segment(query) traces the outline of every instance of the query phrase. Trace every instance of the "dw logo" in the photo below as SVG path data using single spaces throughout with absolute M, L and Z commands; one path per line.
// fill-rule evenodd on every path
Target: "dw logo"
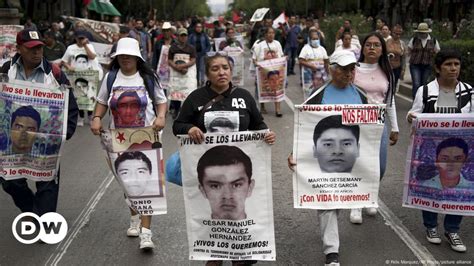
M 32 212 L 26 212 L 17 216 L 13 222 L 12 227 L 12 231 L 15 238 L 20 242 L 24 244 L 32 244 L 40 240 L 48 244 L 54 244 L 58 243 L 64 239 L 67 233 L 68 229 L 67 223 L 63 216 L 54 212 L 45 213 L 40 217 Z

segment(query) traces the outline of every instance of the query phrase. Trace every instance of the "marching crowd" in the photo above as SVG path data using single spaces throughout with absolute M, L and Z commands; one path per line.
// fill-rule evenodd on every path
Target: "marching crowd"
M 336 43 L 328 43 L 326 35 L 316 19 L 290 16 L 286 24 L 273 25 L 273 19 L 267 18 L 247 30 L 228 21 L 216 21 L 209 30 L 209 24 L 196 18 L 176 22 L 154 20 L 132 19 L 121 25 L 120 17 L 114 17 L 112 23 L 119 24 L 119 32 L 114 34 L 110 65 L 101 65 L 91 43 L 95 39 L 82 22 L 72 24 L 62 21 L 52 23 L 50 28 L 39 31 L 31 20 L 17 36 L 18 54 L 1 67 L 0 71 L 12 79 L 49 84 L 70 84 L 63 71 L 87 69 L 99 71 L 100 87 L 94 112 L 79 110 L 73 96 L 69 98 L 67 137 L 72 137 L 76 127 L 89 123 L 92 133 L 99 136 L 103 128 L 138 127 L 152 126 L 156 130 L 164 129 L 168 110 L 174 120 L 172 127 L 175 135 L 186 134 L 199 144 L 210 129 L 203 123 L 207 112 L 237 111 L 238 127 L 232 131 L 268 129 L 263 117 L 267 112 L 265 105 L 259 102 L 257 87 L 253 96 L 251 87 L 239 88 L 231 83 L 233 65 L 225 53 L 231 49 L 247 50 L 235 37 L 239 35 L 247 35 L 253 66 L 267 59 L 287 57 L 287 75 L 295 75 L 300 67 L 311 68 L 313 79 L 312 90 L 305 98 L 305 104 L 387 104 L 387 116 L 380 147 L 380 180 L 384 176 L 387 160 L 387 146 L 396 144 L 399 137 L 395 97 L 398 82 L 404 77 L 407 59 L 412 80 L 413 105 L 407 116 L 409 124 L 421 113 L 474 113 L 473 105 L 474 95 L 470 85 L 459 80 L 461 57 L 458 51 L 443 49 L 426 22 L 420 23 L 407 44 L 401 39 L 403 28 L 400 24 L 391 26 L 379 19 L 373 32 L 356 32 L 348 19 L 336 33 Z M 36 193 L 32 192 L 24 178 L 2 182 L 3 189 L 12 197 L 15 204 L 22 212 L 33 212 L 39 215 L 56 210 L 59 188 L 59 173 L 55 180 L 47 182 L 36 182 Z M 195 64 L 198 88 L 183 101 L 167 101 L 166 92 L 160 86 L 157 68 L 163 46 L 169 46 L 169 67 L 184 75 Z M 325 210 L 318 213 L 326 265 L 339 265 L 338 210 Z M 131 216 L 127 236 L 140 236 L 140 249 L 153 249 L 151 216 L 140 216 L 130 207 Z M 467 250 L 458 233 L 463 216 L 446 214 L 444 222 L 445 235 L 452 249 L 460 253 Z M 442 241 L 438 230 L 437 213 L 423 211 L 423 223 L 426 229 L 426 240 L 437 245 Z M 138 94 L 130 92 L 114 95 L 120 88 L 134 86 L 146 93 L 147 102 L 136 100 Z M 356 224 L 363 223 L 363 209 L 351 209 L 350 222 Z M 146 110 L 143 122 L 127 118 L 135 107 Z M 190 61 L 178 65 L 173 59 L 175 54 L 189 54 Z M 269 131 L 264 138 L 271 146 L 276 140 L 275 132 Z M 111 112 L 110 124 L 106 126 L 101 122 L 109 108 Z M 280 102 L 275 102 L 275 117 L 283 117 Z M 225 37 L 217 49 L 213 45 L 213 38 Z M 250 265 L 256 261 L 234 261 L 232 265 Z M 291 153 L 287 164 L 292 169 L 296 165 Z M 365 209 L 366 215 L 376 215 L 377 208 Z M 222 261 L 208 261 L 206 265 L 222 265 Z M 326 48 L 334 45 L 334 53 L 329 55 Z M 429 78 L 433 73 L 436 78 L 429 82 Z M 314 61 L 322 61 L 319 66 Z

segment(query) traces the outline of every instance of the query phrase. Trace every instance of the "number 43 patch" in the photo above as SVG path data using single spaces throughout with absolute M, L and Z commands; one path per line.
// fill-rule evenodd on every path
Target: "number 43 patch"
M 232 101 L 232 107 L 237 108 L 246 108 L 246 104 L 244 99 L 240 98 L 233 98 Z

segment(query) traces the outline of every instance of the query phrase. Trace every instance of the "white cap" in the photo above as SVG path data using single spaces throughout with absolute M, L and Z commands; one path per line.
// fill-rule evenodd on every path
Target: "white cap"
M 171 29 L 171 25 L 170 22 L 164 22 L 162 26 L 162 29 Z
M 133 38 L 125 37 L 126 38 L 122 38 L 118 41 L 117 46 L 116 52 L 112 55 L 110 56 L 113 58 L 118 55 L 129 55 L 138 57 L 143 61 L 145 61 L 142 56 L 140 51 L 139 44 L 137 40 Z
M 344 50 L 340 50 L 342 51 L 337 51 L 332 54 L 330 58 L 330 64 L 336 64 L 343 67 L 352 64 L 357 64 L 357 60 L 353 52 L 348 51 Z

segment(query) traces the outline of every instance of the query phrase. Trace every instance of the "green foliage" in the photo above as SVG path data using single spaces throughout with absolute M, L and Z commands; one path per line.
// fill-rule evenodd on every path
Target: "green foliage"
M 437 39 L 441 41 L 439 42 L 451 40 L 453 37 L 453 31 L 450 23 L 446 21 L 442 21 L 440 22 L 435 22 L 431 25 L 432 31 L 433 32 L 429 34 Z
M 448 41 L 440 42 L 441 49 L 448 48 L 456 49 L 461 52 L 462 56 L 461 69 L 461 73 L 460 80 L 469 84 L 472 85 L 474 84 L 474 40 L 450 40 Z
M 372 31 L 372 21 L 366 19 L 364 15 L 360 13 L 343 13 L 340 15 L 333 15 L 327 16 L 319 20 L 321 30 L 325 33 L 326 41 L 325 39 L 327 53 L 330 54 L 334 51 L 336 33 L 340 28 L 343 24 L 344 20 L 348 19 L 352 21 L 352 25 L 360 39 L 362 39 L 363 35 L 368 33 Z

